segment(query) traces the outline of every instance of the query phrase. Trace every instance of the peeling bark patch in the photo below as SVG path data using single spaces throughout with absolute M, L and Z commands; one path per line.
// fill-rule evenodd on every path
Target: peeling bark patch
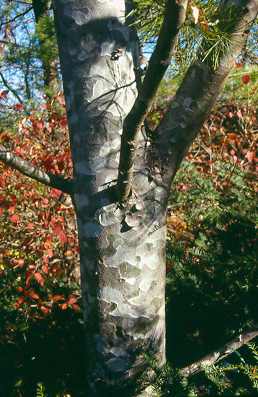
M 83 11 L 77 10 L 70 10 L 70 6 L 66 11 L 66 9 L 65 7 L 64 14 L 65 14 L 72 17 L 77 25 L 83 25 L 87 23 L 92 17 L 92 15 L 87 8 L 83 8 L 85 9 Z

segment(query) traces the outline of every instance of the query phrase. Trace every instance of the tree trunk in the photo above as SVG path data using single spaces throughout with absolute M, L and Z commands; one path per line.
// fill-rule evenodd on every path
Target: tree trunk
M 119 158 L 124 120 L 134 103 L 137 93 L 136 81 L 139 68 L 138 42 L 126 24 L 124 0 L 55 0 L 53 4 L 65 94 L 74 169 L 74 188 L 73 197 L 78 222 L 84 313 L 89 381 L 94 396 L 103 395 L 103 390 L 110 389 L 110 395 L 121 395 L 121 384 L 134 378 L 144 365 L 141 355 L 144 350 L 150 348 L 154 350 L 161 364 L 165 362 L 165 269 L 166 209 L 171 182 L 187 150 L 207 116 L 231 69 L 234 61 L 246 38 L 246 31 L 250 26 L 250 21 L 241 28 L 237 26 L 236 42 L 229 49 L 227 55 L 221 54 L 218 68 L 198 60 L 189 71 L 175 99 L 172 103 L 157 132 L 157 141 L 154 147 L 140 130 L 134 166 L 131 195 L 123 204 L 118 202 L 115 188 L 118 175 Z M 251 21 L 257 11 L 253 6 Z
M 96 386 L 98 379 L 105 385 L 114 385 L 137 372 L 138 364 L 132 363 L 141 349 L 151 341 L 161 363 L 165 363 L 165 298 L 164 294 L 165 274 L 166 207 L 168 192 L 159 177 L 150 178 L 149 174 L 151 154 L 145 151 L 145 143 L 142 134 L 139 141 L 134 179 L 134 191 L 125 205 L 117 205 L 114 186 L 117 179 L 121 135 L 124 119 L 133 105 L 137 92 L 135 78 L 134 62 L 138 61 L 138 44 L 125 25 L 125 13 L 124 2 L 114 0 L 100 3 L 75 1 L 68 3 L 60 1 L 55 3 L 55 15 L 64 85 L 74 168 L 74 202 L 78 223 L 81 263 L 81 271 L 88 360 L 91 383 Z

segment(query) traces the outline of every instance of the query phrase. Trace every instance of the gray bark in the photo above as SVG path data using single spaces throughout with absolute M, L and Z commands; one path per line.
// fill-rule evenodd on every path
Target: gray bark
M 188 71 L 183 82 L 154 135 L 154 142 L 145 139 L 140 129 L 135 156 L 130 195 L 121 205 L 117 195 L 117 183 L 122 135 L 125 117 L 133 114 L 138 103 L 135 71 L 139 66 L 139 52 L 137 39 L 127 26 L 125 0 L 55 0 L 53 4 L 65 94 L 74 171 L 74 181 L 70 182 L 41 171 L 1 147 L 0 154 L 1 160 L 20 170 L 24 174 L 67 192 L 72 196 L 76 212 L 78 224 L 85 327 L 87 348 L 88 378 L 91 390 L 88 395 L 117 395 L 121 395 L 121 384 L 137 375 L 145 367 L 141 355 L 144 349 L 154 349 L 161 364 L 165 362 L 165 269 L 166 211 L 171 182 L 185 154 L 208 115 L 243 45 L 258 10 L 258 0 L 247 0 L 223 1 L 222 6 L 226 14 L 230 5 L 238 16 L 230 25 L 231 44 L 219 57 L 215 67 L 209 55 L 205 61 L 197 60 Z M 129 160 L 123 167 L 123 172 L 130 172 L 131 165 Z
M 209 113 L 232 67 L 234 61 L 246 39 L 246 35 L 257 12 L 257 1 L 234 1 L 238 11 L 244 9 L 244 15 L 240 23 L 237 19 L 232 29 L 233 44 L 226 53 L 220 55 L 217 67 L 212 66 L 209 56 L 205 63 L 198 60 L 190 69 L 156 133 L 157 140 L 154 146 L 145 141 L 140 131 L 135 157 L 131 196 L 121 204 L 117 200 L 116 182 L 118 177 L 120 144 L 125 118 L 134 112 L 138 103 L 135 71 L 140 66 L 137 42 L 127 26 L 125 18 L 126 10 L 123 0 L 96 1 L 90 0 L 55 0 L 53 4 L 65 93 L 74 170 L 74 202 L 78 223 L 85 326 L 90 382 L 94 395 L 101 395 L 104 388 L 119 388 L 122 381 L 134 376 L 143 367 L 138 353 L 149 347 L 154 349 L 161 364 L 165 362 L 165 265 L 166 209 L 171 182 L 186 152 Z M 129 171 L 132 165 L 129 159 L 127 167 L 123 165 L 123 172 Z
M 137 95 L 134 65 L 138 58 L 138 44 L 125 23 L 125 2 L 112 0 L 103 2 L 95 1 L 55 1 L 54 8 L 65 94 L 74 169 L 74 203 L 77 216 L 80 246 L 82 287 L 83 291 L 84 313 L 90 381 L 95 389 L 99 379 L 100 387 L 116 385 L 120 380 L 135 374 L 137 365 L 132 366 L 132 361 L 142 347 L 152 341 L 161 363 L 165 362 L 165 258 L 167 189 L 163 187 L 159 174 L 150 181 L 144 139 L 140 135 L 135 164 L 135 172 L 133 180 L 134 193 L 123 206 L 119 206 L 115 197 L 115 185 L 117 178 L 121 136 L 124 118 L 130 110 Z

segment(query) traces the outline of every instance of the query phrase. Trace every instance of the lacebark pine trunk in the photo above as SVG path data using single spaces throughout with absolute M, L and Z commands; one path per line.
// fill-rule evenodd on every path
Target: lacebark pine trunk
M 165 363 L 165 263 L 166 209 L 171 182 L 186 152 L 209 114 L 246 39 L 248 32 L 257 13 L 258 0 L 226 0 L 221 3 L 226 13 L 232 9 L 238 17 L 232 20 L 230 26 L 231 42 L 224 51 L 219 54 L 216 67 L 212 62 L 212 52 L 203 63 L 199 58 L 189 69 L 184 80 L 155 133 L 157 143 L 151 145 L 140 132 L 135 159 L 131 196 L 122 204 L 117 201 L 116 190 L 123 124 L 125 118 L 134 104 L 137 93 L 136 83 L 139 66 L 138 44 L 136 38 L 127 26 L 124 0 L 55 0 L 53 4 L 65 94 L 74 169 L 73 196 L 78 224 L 85 327 L 87 347 L 88 375 L 92 390 L 88 395 L 117 395 L 127 395 L 121 392 L 121 383 L 137 374 L 143 364 L 139 356 L 143 349 L 151 347 L 155 351 L 160 363 Z
M 159 175 L 150 179 L 149 173 L 151 154 L 146 151 L 146 143 L 140 135 L 136 159 L 133 183 L 134 189 L 130 199 L 123 205 L 118 205 L 115 194 L 115 183 L 117 179 L 122 128 L 124 119 L 133 105 L 137 93 L 135 67 L 138 61 L 138 42 L 125 24 L 125 8 L 124 1 L 74 1 L 70 2 L 64 1 L 55 1 L 54 8 L 65 94 L 74 169 L 74 202 L 78 224 L 85 327 L 90 380 L 95 389 L 99 381 L 99 388 L 120 384 L 121 380 L 131 376 L 137 371 L 138 365 L 134 360 L 140 350 L 151 341 L 161 363 L 165 363 L 165 250 L 166 228 L 166 207 L 168 192 Z

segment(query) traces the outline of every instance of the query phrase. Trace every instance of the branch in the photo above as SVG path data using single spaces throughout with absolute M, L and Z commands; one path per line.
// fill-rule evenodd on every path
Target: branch
M 8 22 L 1 22 L 1 25 L 8 24 L 14 21 L 19 18 L 24 16 L 32 10 L 33 10 L 33 7 L 29 7 L 28 9 L 21 13 L 17 15 L 13 18 L 12 19 L 7 21 Z
M 228 77 L 237 57 L 246 41 L 247 37 L 258 12 L 258 0 L 227 0 L 223 2 L 224 10 L 220 9 L 220 23 L 226 27 L 225 35 L 227 35 L 227 41 L 224 47 L 217 54 L 213 52 L 216 42 L 220 38 L 214 38 L 214 42 L 207 40 L 202 46 L 197 59 L 194 64 L 190 66 L 177 92 L 160 123 L 155 131 L 157 137 L 156 150 L 156 160 L 157 164 L 163 173 L 163 182 L 169 187 L 182 161 L 190 146 L 196 137 L 205 121 L 208 117 Z M 225 23 L 227 16 L 232 11 L 233 16 L 228 27 Z
M 19 157 L 10 151 L 5 148 L 4 146 L 0 145 L 0 160 L 5 163 L 9 165 L 23 174 L 46 185 L 59 190 L 72 196 L 73 189 L 73 185 L 72 180 L 62 178 L 47 172 L 37 167 L 25 160 Z
M 13 93 L 14 96 L 18 99 L 20 103 L 22 103 L 22 99 L 21 98 L 16 91 L 12 88 L 11 87 L 6 80 L 3 75 L 2 72 L 0 72 L 0 76 L 3 82 L 3 83 L 9 91 Z
M 249 74 L 256 73 L 258 72 L 258 69 L 255 70 L 242 72 L 240 73 L 231 74 L 229 77 L 229 78 L 238 76 L 245 75 Z
M 161 81 L 170 63 L 177 41 L 179 32 L 185 20 L 186 14 L 187 0 L 168 0 L 166 6 L 165 14 L 163 23 L 155 49 L 151 57 L 143 83 L 140 87 L 138 95 L 134 104 L 130 112 L 125 119 L 121 141 L 120 161 L 116 191 L 118 200 L 121 202 L 125 201 L 130 194 L 135 156 L 138 140 L 138 135 L 143 122 L 151 108 Z
M 186 377 L 191 376 L 198 372 L 203 370 L 203 367 L 213 365 L 228 356 L 232 353 L 237 350 L 241 347 L 246 343 L 258 336 L 258 324 L 254 325 L 248 332 L 241 334 L 230 342 L 218 350 L 210 354 L 204 358 L 193 364 L 180 370 L 180 374 Z

